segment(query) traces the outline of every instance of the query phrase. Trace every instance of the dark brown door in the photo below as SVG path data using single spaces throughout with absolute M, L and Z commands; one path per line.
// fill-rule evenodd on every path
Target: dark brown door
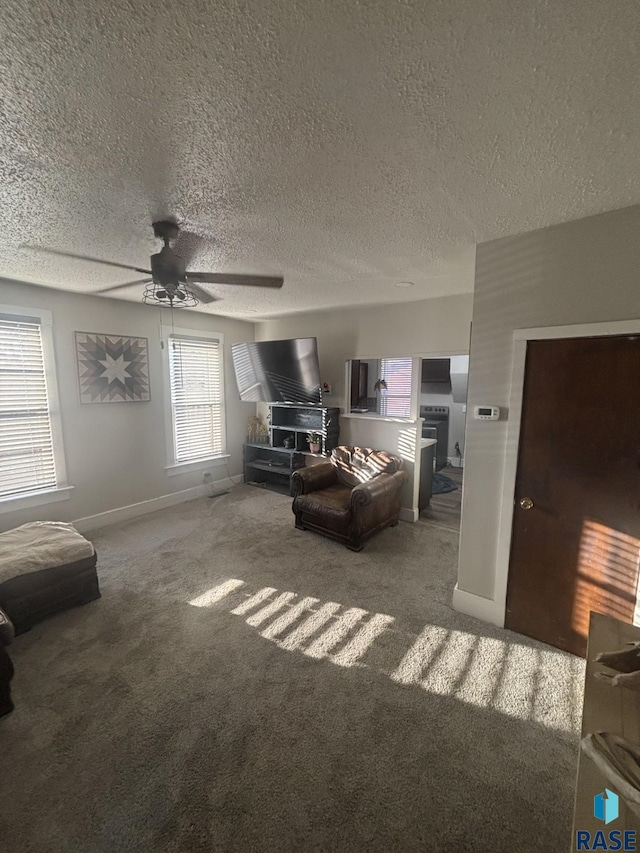
M 634 622 L 640 548 L 640 335 L 531 341 L 527 349 L 524 392 L 507 598 L 506 627 L 584 657 L 585 653 L 590 610 Z

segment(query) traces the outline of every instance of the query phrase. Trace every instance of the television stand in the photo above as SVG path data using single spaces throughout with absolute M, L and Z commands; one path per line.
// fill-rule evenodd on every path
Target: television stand
M 322 457 L 329 454 L 332 449 L 338 445 L 339 437 L 339 408 L 327 408 L 289 404 L 270 404 L 269 444 L 247 442 L 244 446 L 244 483 L 259 485 L 286 494 L 291 494 L 291 474 L 297 469 L 306 466 L 308 456 Z M 321 435 L 321 454 L 310 454 L 307 438 L 312 431 Z

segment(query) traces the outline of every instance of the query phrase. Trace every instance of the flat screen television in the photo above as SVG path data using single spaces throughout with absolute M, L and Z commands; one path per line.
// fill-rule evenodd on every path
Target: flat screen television
M 318 340 L 314 337 L 284 340 L 251 342 L 232 345 L 232 356 L 240 398 L 245 401 L 257 402 L 311 404 L 321 405 L 322 400 L 317 345 Z

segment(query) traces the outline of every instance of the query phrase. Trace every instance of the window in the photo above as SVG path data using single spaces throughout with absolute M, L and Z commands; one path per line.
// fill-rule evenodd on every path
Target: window
M 49 312 L 0 306 L 0 499 L 6 507 L 9 500 L 26 498 L 33 494 L 60 489 L 65 480 L 64 463 L 57 416 L 57 393 L 53 363 L 53 351 L 51 335 L 51 316 Z
M 168 354 L 172 426 L 173 430 L 173 463 L 190 462 L 208 458 L 225 453 L 224 432 L 222 349 L 222 340 L 212 338 L 195 338 L 172 334 L 169 338 Z
M 389 417 L 410 418 L 411 403 L 412 357 L 401 358 L 381 359 L 380 364 L 380 378 L 386 382 L 387 390 L 380 393 L 380 414 Z

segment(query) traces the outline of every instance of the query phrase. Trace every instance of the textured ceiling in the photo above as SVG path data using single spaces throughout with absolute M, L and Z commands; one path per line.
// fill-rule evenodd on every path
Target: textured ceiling
M 150 221 L 170 214 L 204 237 L 192 262 L 193 270 L 284 273 L 285 285 L 281 292 L 210 286 L 224 300 L 202 309 L 250 319 L 330 306 L 395 302 L 472 290 L 474 243 L 640 202 L 640 4 L 635 0 L 369 0 L 226 0 L 214 2 L 123 0 L 89 4 L 80 0 L 4 0 L 2 17 L 0 149 L 0 210 L 3 226 L 0 275 L 83 293 L 129 279 L 122 271 L 49 257 L 22 247 L 35 244 L 145 267 L 157 245 L 152 236 Z M 139 300 L 141 287 L 118 292 L 118 298 Z M 392 287 L 401 279 L 415 282 L 411 289 Z

